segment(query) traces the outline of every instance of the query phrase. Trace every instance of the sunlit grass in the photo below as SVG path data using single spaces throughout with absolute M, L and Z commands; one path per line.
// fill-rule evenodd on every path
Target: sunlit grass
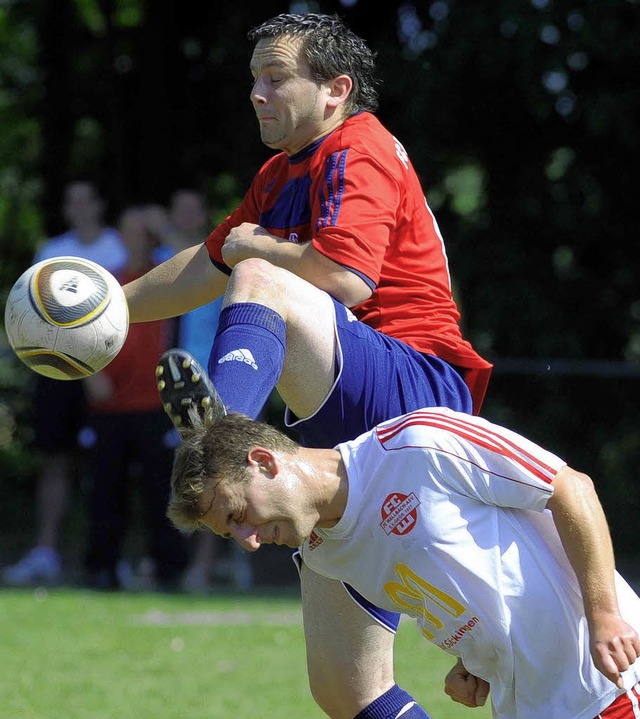
M 1 719 L 224 719 L 231 716 L 257 719 L 278 716 L 312 719 L 324 717 L 308 693 L 299 599 L 294 592 L 289 595 L 191 597 L 179 595 L 143 594 L 104 594 L 72 590 L 45 591 L 0 591 L 0 625 L 2 669 L 0 675 Z M 397 680 L 420 700 L 434 719 L 451 719 L 468 716 L 483 719 L 490 716 L 488 709 L 470 710 L 452 703 L 442 692 L 442 680 L 454 660 L 420 638 L 411 623 L 402 623 L 397 642 Z

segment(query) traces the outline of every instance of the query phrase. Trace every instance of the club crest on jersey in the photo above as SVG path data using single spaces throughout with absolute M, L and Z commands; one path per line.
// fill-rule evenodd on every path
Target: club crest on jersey
M 392 533 L 399 536 L 403 536 L 412 531 L 416 524 L 417 518 L 417 508 L 420 504 L 420 502 L 415 494 L 406 495 L 395 492 L 386 497 L 381 507 L 381 513 L 382 521 L 380 525 L 384 532 L 388 535 Z

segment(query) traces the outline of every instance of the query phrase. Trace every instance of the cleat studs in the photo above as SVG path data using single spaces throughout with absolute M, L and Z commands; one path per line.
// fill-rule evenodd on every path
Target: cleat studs
M 155 374 L 157 387 L 164 411 L 171 419 L 175 428 L 182 434 L 194 423 L 210 414 L 213 407 L 222 414 L 226 413 L 215 391 L 205 369 L 186 351 L 175 349 L 166 351 L 156 363 Z

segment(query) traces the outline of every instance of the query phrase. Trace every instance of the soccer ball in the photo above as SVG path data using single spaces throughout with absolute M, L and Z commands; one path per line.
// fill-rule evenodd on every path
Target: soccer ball
M 10 345 L 20 360 L 36 372 L 53 379 L 72 380 L 89 376 L 104 368 L 120 351 L 127 336 L 129 323 L 127 302 L 122 288 L 113 275 L 96 263 L 79 257 L 66 256 L 45 260 L 34 264 L 18 278 L 8 297 L 5 309 L 5 327 Z

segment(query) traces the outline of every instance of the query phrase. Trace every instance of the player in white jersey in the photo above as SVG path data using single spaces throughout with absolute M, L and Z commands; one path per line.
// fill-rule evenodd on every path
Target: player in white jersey
M 639 718 L 640 662 L 640 599 L 616 571 L 606 520 L 590 478 L 568 467 L 564 461 L 516 433 L 477 417 L 433 407 L 396 418 L 333 450 L 303 448 L 274 429 L 239 415 L 218 416 L 212 411 L 187 434 L 176 458 L 169 516 L 182 529 L 208 528 L 254 551 L 267 542 L 301 547 L 297 558 L 322 575 L 349 583 L 355 601 L 414 616 L 420 633 L 459 660 L 446 679 L 446 692 L 467 707 L 481 705 L 490 690 L 494 716 L 512 719 L 592 719 L 596 717 Z

